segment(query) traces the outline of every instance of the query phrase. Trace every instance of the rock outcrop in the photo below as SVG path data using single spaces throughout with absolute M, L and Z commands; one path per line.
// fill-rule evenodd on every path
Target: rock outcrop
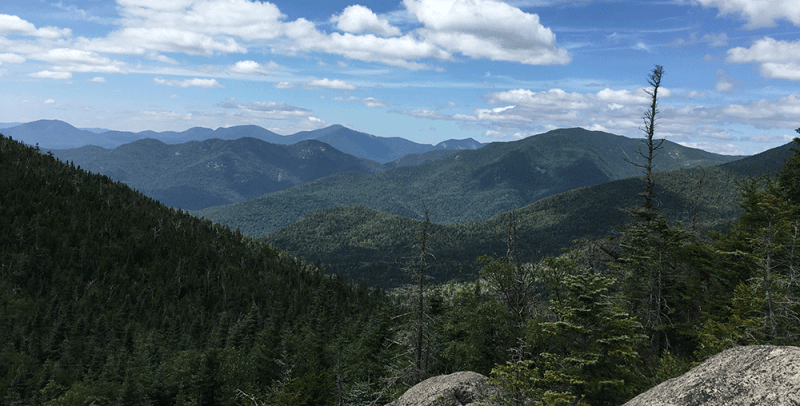
M 744 346 L 727 350 L 708 359 L 700 365 L 681 376 L 664 382 L 628 402 L 623 406 L 696 406 L 778 405 L 800 405 L 800 347 L 754 346 Z
M 486 382 L 486 377 L 478 373 L 472 372 L 457 372 L 449 375 L 443 375 L 430 378 L 410 388 L 398 399 L 385 406 L 436 406 L 441 405 L 464 406 L 477 406 L 477 402 L 485 400 L 486 396 L 494 393 L 495 389 Z

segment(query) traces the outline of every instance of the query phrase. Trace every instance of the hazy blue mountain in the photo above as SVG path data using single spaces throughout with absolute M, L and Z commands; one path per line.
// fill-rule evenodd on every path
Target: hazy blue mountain
M 95 145 L 107 147 L 115 146 L 115 142 L 105 134 L 97 134 L 91 131 L 78 129 L 71 125 L 62 121 L 56 120 L 39 120 L 32 122 L 23 124 L 3 129 L 2 133 L 5 135 L 29 145 L 34 145 L 38 144 L 42 149 L 56 149 L 71 148 L 88 145 Z
M 135 189 L 169 206 L 192 210 L 250 199 L 267 193 L 281 190 L 296 184 L 338 173 L 352 171 L 370 173 L 376 173 L 384 170 L 383 166 L 376 162 L 343 153 L 318 140 L 307 140 L 291 145 L 271 144 L 255 138 L 242 138 L 235 140 L 212 139 L 171 145 L 155 139 L 143 139 L 111 149 L 94 146 L 63 150 L 52 150 L 53 155 L 64 161 L 70 161 L 84 169 L 109 176 L 113 180 L 123 182 Z
M 68 149 L 91 145 L 112 149 L 121 145 L 144 139 L 155 139 L 168 144 L 177 144 L 216 138 L 224 140 L 233 140 L 246 137 L 254 138 L 274 144 L 290 145 L 302 141 L 314 139 L 324 142 L 345 153 L 383 163 L 395 160 L 407 154 L 418 154 L 440 149 L 479 149 L 483 144 L 471 139 L 461 140 L 450 140 L 434 145 L 417 143 L 398 137 L 380 137 L 352 130 L 340 125 L 333 125 L 322 129 L 300 132 L 290 135 L 280 135 L 256 125 L 244 125 L 214 129 L 199 127 L 195 127 L 181 132 L 169 131 L 160 132 L 150 131 L 135 132 L 98 129 L 79 129 L 67 123 L 57 120 L 40 120 L 34 122 L 16 125 L 10 124 L 2 133 L 30 145 L 38 144 L 43 149 Z
M 363 206 L 377 211 L 420 219 L 423 200 L 427 206 L 432 221 L 439 223 L 457 223 L 486 219 L 499 213 L 519 208 L 545 197 L 575 189 L 639 175 L 642 169 L 629 162 L 641 164 L 644 159 L 639 153 L 643 145 L 641 139 L 633 139 L 606 133 L 575 128 L 556 130 L 514 142 L 493 143 L 476 150 L 462 150 L 448 157 L 415 166 L 401 166 L 379 174 L 343 173 L 301 184 L 248 201 L 222 207 L 213 207 L 197 212 L 202 216 L 238 229 L 247 234 L 260 236 L 290 224 L 309 214 L 322 209 L 347 206 Z M 738 159 L 732 156 L 719 155 L 685 147 L 666 141 L 655 160 L 655 171 L 716 165 Z

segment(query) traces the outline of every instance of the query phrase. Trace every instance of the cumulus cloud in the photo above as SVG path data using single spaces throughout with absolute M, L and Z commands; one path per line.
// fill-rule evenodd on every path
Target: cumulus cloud
M 552 31 L 541 24 L 538 15 L 524 12 L 518 8 L 499 1 L 491 0 L 404 0 L 403 4 L 424 26 L 419 32 L 426 41 L 441 47 L 449 52 L 457 52 L 472 58 L 515 62 L 537 65 L 566 64 L 570 62 L 571 58 L 566 50 L 556 46 L 556 38 Z
M 262 75 L 267 74 L 272 71 L 278 68 L 280 66 L 276 63 L 271 61 L 267 64 L 263 65 L 251 60 L 247 60 L 243 61 L 240 61 L 230 67 L 231 71 L 236 73 L 252 75 Z
M 104 83 L 106 82 L 106 79 L 103 77 L 97 76 L 99 77 L 95 77 L 90 80 L 91 82 Z
M 778 40 L 768 37 L 766 37 L 754 42 L 750 48 L 737 47 L 728 50 L 727 61 L 741 63 L 759 63 L 761 75 L 768 78 L 784 79 L 800 81 L 800 41 L 793 42 Z
M 383 38 L 372 34 L 356 35 L 349 33 L 333 33 L 326 35 L 311 27 L 307 27 L 309 31 L 304 31 L 291 34 L 293 41 L 288 49 L 295 52 L 308 51 L 316 51 L 340 55 L 352 59 L 370 62 L 375 62 L 412 70 L 435 69 L 433 65 L 415 61 L 423 59 L 451 60 L 452 54 L 430 43 L 421 40 L 412 35 L 408 34 L 398 37 Z
M 520 89 L 484 94 L 483 99 L 489 108 L 477 108 L 468 113 L 446 114 L 437 110 L 392 110 L 391 112 L 423 119 L 455 121 L 470 128 L 481 127 L 490 132 L 488 136 L 512 139 L 518 134 L 532 134 L 556 128 L 577 127 L 600 130 L 633 137 L 641 136 L 642 116 L 649 103 L 649 97 L 644 89 L 617 89 L 605 88 L 596 92 L 569 92 L 559 89 L 540 91 Z M 695 143 L 712 152 L 742 154 L 741 147 L 725 147 L 729 142 L 741 140 L 723 129 L 733 123 L 765 129 L 797 128 L 796 120 L 800 112 L 800 94 L 776 99 L 764 99 L 748 103 L 710 107 L 698 104 L 688 104 L 690 98 L 703 98 L 709 96 L 703 92 L 689 92 L 674 96 L 672 92 L 664 88 L 664 98 L 660 99 L 660 108 L 658 136 L 686 145 Z
M 176 52 L 194 55 L 212 55 L 222 53 L 246 53 L 248 49 L 234 38 L 238 38 L 245 41 L 273 39 L 281 35 L 284 25 L 281 20 L 285 17 L 274 4 L 266 2 L 254 2 L 247 0 L 191 0 L 169 1 L 133 0 L 118 0 L 121 27 L 109 34 L 106 38 L 84 39 L 79 43 L 86 48 L 101 52 L 132 54 L 145 54 L 152 51 L 163 52 Z
M 79 37 L 59 45 L 70 44 L 70 49 L 62 48 L 37 52 L 56 64 L 51 71 L 125 73 L 124 64 L 101 55 L 108 54 L 139 55 L 151 60 L 171 64 L 179 63 L 164 53 L 210 56 L 225 54 L 245 54 L 253 47 L 267 47 L 273 52 L 287 54 L 318 52 L 413 70 L 427 69 L 442 70 L 431 61 L 454 61 L 461 57 L 544 65 L 569 63 L 570 59 L 567 50 L 557 47 L 554 33 L 540 23 L 539 16 L 497 0 L 404 0 L 404 4 L 412 21 L 408 32 L 403 32 L 365 6 L 352 5 L 330 18 L 339 32 L 328 33 L 318 29 L 313 22 L 300 18 L 290 22 L 274 3 L 245 0 L 190 0 L 168 1 L 140 0 L 118 0 L 116 28 L 105 36 L 93 38 Z M 71 36 L 71 30 L 50 27 L 40 28 L 16 16 L 0 14 L 0 34 L 13 33 L 57 40 Z M 245 74 L 263 74 L 274 67 L 268 65 L 255 65 L 256 61 L 244 60 L 229 68 L 230 72 Z M 70 62 L 55 62 L 59 58 Z
M 336 79 L 332 80 L 325 78 L 311 81 L 305 83 L 306 86 L 316 88 L 325 88 L 343 90 L 352 90 L 356 89 L 356 86 L 343 81 Z
M 290 89 L 295 87 L 294 84 L 293 84 L 289 82 L 284 81 L 277 83 L 275 86 L 275 88 L 282 89 Z
M 706 7 L 711 7 L 718 8 L 721 15 L 737 14 L 747 20 L 746 27 L 752 29 L 772 26 L 775 25 L 775 21 L 785 19 L 796 25 L 800 26 L 800 9 L 796 0 L 693 0 Z
M 400 29 L 391 25 L 388 20 L 379 18 L 373 11 L 366 7 L 361 5 L 354 5 L 346 7 L 341 15 L 331 17 L 331 22 L 337 23 L 337 28 L 342 31 L 356 34 L 364 32 L 386 37 L 402 35 Z
M 53 99 L 48 99 L 43 102 L 43 103 L 47 105 L 54 104 L 55 104 L 55 100 Z
M 186 88 L 191 87 L 214 88 L 220 88 L 224 87 L 214 79 L 205 79 L 197 78 L 182 80 L 167 80 L 159 78 L 154 78 L 153 82 L 157 84 L 169 86 Z
M 14 34 L 38 37 L 48 39 L 56 39 L 62 37 L 67 37 L 71 35 L 71 30 L 67 29 L 61 29 L 54 27 L 48 27 L 38 28 L 33 24 L 16 16 L 4 14 L 0 14 L 0 34 Z

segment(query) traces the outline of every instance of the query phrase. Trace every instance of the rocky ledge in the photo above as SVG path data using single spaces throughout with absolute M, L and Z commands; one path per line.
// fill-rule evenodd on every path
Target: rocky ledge
M 717 354 L 683 375 L 664 382 L 628 402 L 623 406 L 695 406 L 784 405 L 800 405 L 800 347 L 756 346 L 743 346 L 730 349 Z

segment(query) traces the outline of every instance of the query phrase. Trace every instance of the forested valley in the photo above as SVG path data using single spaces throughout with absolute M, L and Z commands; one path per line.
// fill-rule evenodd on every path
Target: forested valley
M 657 178 L 646 178 L 639 200 L 627 207 L 622 225 L 608 236 L 575 241 L 556 254 L 531 259 L 518 253 L 522 235 L 515 211 L 496 220 L 504 235 L 505 250 L 475 248 L 466 255 L 480 259 L 481 267 L 471 280 L 432 283 L 427 274 L 437 259 L 430 221 L 424 220 L 405 230 L 410 237 L 406 287 L 389 290 L 353 283 L 261 241 L 163 205 L 105 176 L 93 174 L 4 136 L 0 141 L 0 403 L 8 405 L 364 405 L 389 403 L 414 384 L 430 376 L 464 370 L 480 372 L 505 390 L 499 404 L 617 405 L 660 382 L 680 374 L 710 356 L 732 346 L 765 343 L 796 346 L 800 340 L 798 255 L 800 248 L 800 140 L 780 171 L 738 181 L 738 215 L 731 223 L 710 228 L 693 227 L 690 215 L 682 221 L 665 215 L 659 205 Z

